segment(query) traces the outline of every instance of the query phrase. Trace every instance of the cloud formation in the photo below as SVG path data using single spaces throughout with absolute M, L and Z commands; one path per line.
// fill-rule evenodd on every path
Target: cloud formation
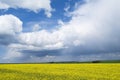
M 37 13 L 41 10 L 45 10 L 45 15 L 46 13 L 47 17 L 51 17 L 51 13 L 52 9 L 50 3 L 52 2 L 49 0 L 30 0 L 32 1 L 26 0 L 8 0 L 10 1 L 6 0 L 0 0 L 0 9 L 5 9 L 14 8 L 15 9 L 20 8 L 27 9 L 31 11 L 35 11 L 33 12 Z
M 7 45 L 11 43 L 11 42 L 15 42 L 16 34 L 20 33 L 22 30 L 22 21 L 18 18 L 12 15 L 1 15 L 0 18 L 0 45 Z
M 111 59 L 109 58 L 115 59 L 119 59 L 120 57 L 119 52 L 120 54 L 120 42 L 119 44 L 120 38 L 119 32 L 120 30 L 120 22 L 119 24 L 120 18 L 120 1 L 116 0 L 109 0 L 109 4 L 107 0 L 85 0 L 85 2 L 84 4 L 79 6 L 79 5 L 76 6 L 74 11 L 73 12 L 69 12 L 69 14 L 72 17 L 70 21 L 66 23 L 61 21 L 63 23 L 59 25 L 60 27 L 51 31 L 45 30 L 38 30 L 34 32 L 21 33 L 18 37 L 18 41 L 19 43 L 10 44 L 8 47 L 9 47 L 9 52 L 5 57 L 8 59 L 16 59 L 16 57 L 17 57 L 21 58 L 18 60 L 22 59 L 25 61 L 46 61 L 50 59 L 52 59 L 55 61 L 64 60 L 62 61 L 73 60 L 86 60 L 105 59 Z M 12 55 L 17 54 L 14 56 Z M 36 26 L 39 27 L 39 25 Z

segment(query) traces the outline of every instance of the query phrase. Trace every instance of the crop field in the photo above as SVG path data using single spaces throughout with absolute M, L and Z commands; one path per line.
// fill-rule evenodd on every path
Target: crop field
M 113 63 L 109 64 L 105 63 L 94 64 L 90 63 L 91 64 L 84 63 L 86 64 L 0 64 L 0 80 L 120 80 L 120 64 L 118 63 Z

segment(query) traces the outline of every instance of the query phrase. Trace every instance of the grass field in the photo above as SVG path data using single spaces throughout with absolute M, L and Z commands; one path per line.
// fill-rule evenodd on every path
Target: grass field
M 99 63 L 100 64 L 95 64 L 89 63 L 91 64 L 0 64 L 0 80 L 120 80 L 120 64 L 118 63 L 114 64 L 110 64 L 104 63 L 105 64 Z

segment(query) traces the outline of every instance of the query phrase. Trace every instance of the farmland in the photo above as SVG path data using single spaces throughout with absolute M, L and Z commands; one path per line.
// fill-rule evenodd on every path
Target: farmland
M 120 80 L 120 64 L 118 63 L 110 63 L 112 64 L 104 63 L 99 63 L 95 64 L 91 63 L 79 64 L 51 64 L 47 63 L 49 64 L 0 64 L 0 80 Z

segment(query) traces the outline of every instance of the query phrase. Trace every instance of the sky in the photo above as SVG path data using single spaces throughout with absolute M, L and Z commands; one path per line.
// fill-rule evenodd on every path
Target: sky
M 104 60 L 116 60 L 120 59 L 120 36 L 119 31 L 120 33 L 120 1 L 118 0 L 0 0 L 0 63 L 10 63 L 37 62 L 41 62 L 62 61 L 83 61 Z

